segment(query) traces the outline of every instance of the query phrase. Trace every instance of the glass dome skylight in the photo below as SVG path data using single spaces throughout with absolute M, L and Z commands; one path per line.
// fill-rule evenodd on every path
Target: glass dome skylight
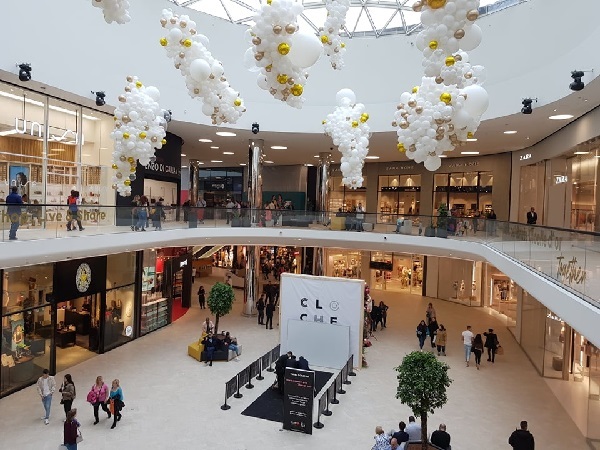
M 394 34 L 411 34 L 419 28 L 420 13 L 412 11 L 412 4 L 417 0 L 351 0 L 352 5 L 347 15 L 344 33 L 347 37 L 372 36 L 376 37 Z M 248 25 L 253 25 L 253 17 L 260 6 L 265 0 L 169 0 L 174 3 L 186 7 L 239 24 Z M 323 0 L 302 0 L 305 9 L 300 21 L 301 25 L 305 24 L 315 31 L 325 22 L 326 12 Z M 480 14 L 485 15 L 527 1 L 525 0 L 481 0 Z

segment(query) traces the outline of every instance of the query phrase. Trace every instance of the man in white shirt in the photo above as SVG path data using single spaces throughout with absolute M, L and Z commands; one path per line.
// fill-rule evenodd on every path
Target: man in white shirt
M 38 379 L 37 384 L 37 389 L 42 401 L 45 410 L 45 414 L 42 418 L 47 426 L 49 423 L 50 411 L 52 399 L 52 396 L 55 390 L 56 386 L 54 377 L 49 375 L 48 369 L 44 369 L 42 376 Z
M 468 325 L 466 330 L 462 332 L 462 338 L 465 350 L 466 366 L 469 367 L 469 363 L 470 359 L 472 344 L 474 337 L 473 333 L 471 331 L 471 327 L 472 326 Z
M 404 431 L 409 435 L 409 442 L 416 441 L 421 442 L 421 425 L 417 423 L 414 416 L 409 416 L 409 422 Z
M 228 225 L 233 218 L 233 209 L 236 206 L 232 199 L 228 199 L 228 203 L 226 205 L 226 215 L 227 223 Z

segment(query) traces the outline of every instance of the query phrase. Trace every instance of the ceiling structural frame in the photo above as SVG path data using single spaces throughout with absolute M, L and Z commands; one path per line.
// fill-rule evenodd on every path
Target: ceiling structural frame
M 415 0 L 351 0 L 351 8 L 347 15 L 347 21 L 342 31 L 350 39 L 358 37 L 373 37 L 378 38 L 383 36 L 400 34 L 411 35 L 423 28 L 419 21 L 421 13 L 413 12 L 412 5 Z M 254 24 L 254 17 L 260 7 L 266 0 L 169 0 L 174 4 L 196 10 L 228 21 L 237 24 L 250 26 Z M 301 21 L 305 22 L 314 32 L 318 32 L 326 18 L 325 2 L 320 0 L 301 0 L 304 6 L 304 11 L 301 15 Z M 479 7 L 480 16 L 494 13 L 509 7 L 523 3 L 529 0 L 480 0 L 483 5 Z

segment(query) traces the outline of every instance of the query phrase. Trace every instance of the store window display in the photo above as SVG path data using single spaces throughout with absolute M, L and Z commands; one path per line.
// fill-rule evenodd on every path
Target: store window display
M 378 289 L 422 295 L 423 289 L 423 256 L 419 255 L 395 253 L 372 252 L 370 261 L 371 281 L 370 283 L 373 288 Z
M 567 166 L 570 167 L 570 178 L 567 178 L 567 183 L 571 182 L 571 209 L 570 214 L 571 218 L 570 223 L 571 228 L 579 230 L 596 231 L 595 226 L 596 216 L 596 199 L 598 168 L 598 164 L 599 158 L 595 155 L 598 153 L 593 151 L 586 155 L 581 155 L 567 160 Z
M 493 173 L 489 172 L 457 172 L 459 173 L 437 174 L 434 175 L 434 209 L 437 209 L 440 205 L 444 203 L 448 205 L 452 216 L 457 217 L 484 217 L 492 208 Z
M 338 249 L 326 249 L 327 261 L 327 274 L 330 276 L 357 279 L 361 279 L 362 277 L 361 262 L 362 252 L 358 251 L 346 251 Z
M 334 212 L 355 212 L 360 202 L 367 212 L 370 212 L 367 202 L 367 196 L 366 192 L 367 188 L 367 178 L 365 175 L 362 187 L 357 189 L 351 189 L 345 186 L 342 181 L 342 177 L 333 176 L 335 177 L 331 177 L 329 205 L 329 211 Z
M 517 317 L 518 293 L 518 286 L 514 281 L 490 264 L 485 264 L 486 280 L 487 285 L 485 294 L 486 298 L 486 305 L 495 311 L 505 316 L 509 327 L 513 327 L 516 325 Z
M 378 223 L 395 223 L 399 216 L 412 215 L 419 215 L 420 209 L 421 175 L 385 175 L 379 177 L 378 202 Z

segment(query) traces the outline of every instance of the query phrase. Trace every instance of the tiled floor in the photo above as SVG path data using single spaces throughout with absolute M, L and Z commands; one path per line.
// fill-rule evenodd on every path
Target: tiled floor
M 283 431 L 278 424 L 240 415 L 241 411 L 263 392 L 274 379 L 271 373 L 262 381 L 256 381 L 254 390 L 243 390 L 243 399 L 230 399 L 231 409 L 223 412 L 219 407 L 223 402 L 225 381 L 279 342 L 278 329 L 266 330 L 256 324 L 256 319 L 241 317 L 242 295 L 239 290 L 233 312 L 221 320 L 220 328 L 232 331 L 244 346 L 241 362 L 217 363 L 212 367 L 206 367 L 186 355 L 188 343 L 198 338 L 201 322 L 206 315 L 194 300 L 192 309 L 173 325 L 69 369 L 79 391 L 75 403 L 85 439 L 81 449 L 206 449 L 210 448 L 245 449 L 294 449 L 309 446 L 313 449 L 367 449 L 372 447 L 375 425 L 381 425 L 387 430 L 396 426 L 399 420 L 406 421 L 411 412 L 395 398 L 396 378 L 393 368 L 399 364 L 404 354 L 418 348 L 414 330 L 424 312 L 429 299 L 407 294 L 372 292 L 375 301 L 384 300 L 390 306 L 387 330 L 376 332 L 377 339 L 367 353 L 369 367 L 361 370 L 340 398 L 341 404 L 332 406 L 333 416 L 324 418 L 325 428 L 310 436 Z M 439 318 L 449 331 L 448 356 L 444 359 L 450 366 L 451 385 L 448 404 L 429 419 L 432 430 L 441 422 L 447 423 L 454 450 L 504 449 L 508 447 L 507 439 L 520 420 L 527 419 L 539 449 L 588 449 L 583 437 L 511 336 L 498 319 L 484 310 L 433 300 Z M 45 426 L 41 420 L 42 406 L 33 386 L 0 401 L 0 447 L 10 449 L 55 450 L 61 439 L 62 411 L 58 395 L 54 400 L 50 425 Z M 92 407 L 84 401 L 87 391 L 97 375 L 103 375 L 106 381 L 118 377 L 123 388 L 126 406 L 122 422 L 112 431 L 106 418 L 93 427 Z M 468 322 L 478 332 L 494 326 L 505 351 L 494 366 L 486 362 L 480 371 L 464 365 L 460 334 Z

